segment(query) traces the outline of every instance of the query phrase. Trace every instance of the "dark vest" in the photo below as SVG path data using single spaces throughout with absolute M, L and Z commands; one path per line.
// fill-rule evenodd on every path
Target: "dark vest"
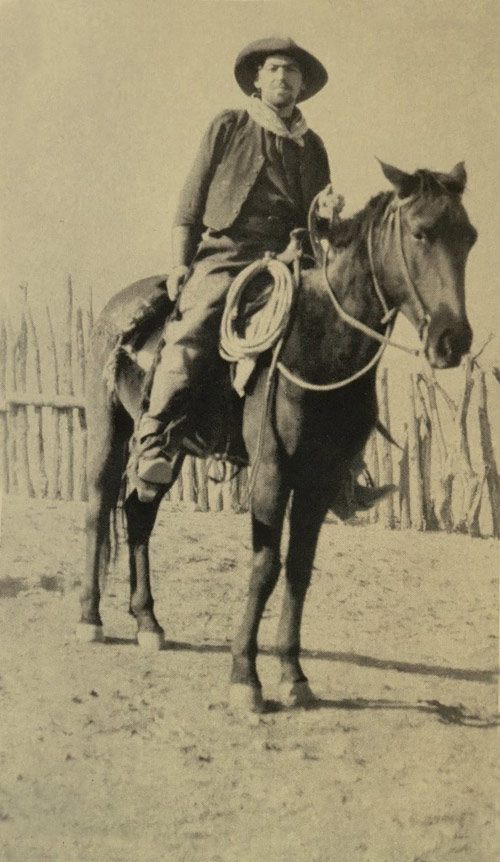
M 176 223 L 190 223 L 196 221 L 193 213 L 198 212 L 204 226 L 222 232 L 232 226 L 257 179 L 265 161 L 262 145 L 262 128 L 249 115 L 247 111 L 239 110 L 226 112 L 215 119 L 206 136 L 194 167 L 182 193 Z M 330 182 L 330 175 L 327 154 L 321 139 L 309 129 L 305 134 L 301 162 L 301 181 L 303 202 L 306 213 L 314 196 Z M 213 150 L 209 155 L 205 150 L 209 140 Z M 184 212 L 191 213 L 190 217 L 183 216 Z

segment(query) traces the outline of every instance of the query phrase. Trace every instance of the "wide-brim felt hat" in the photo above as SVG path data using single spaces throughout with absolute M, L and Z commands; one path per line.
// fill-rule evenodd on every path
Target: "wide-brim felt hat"
M 282 54 L 292 57 L 298 64 L 304 76 L 304 89 L 296 101 L 303 101 L 313 96 L 323 88 L 328 79 L 328 73 L 320 61 L 311 54 L 288 37 L 271 37 L 255 41 L 246 46 L 237 56 L 234 71 L 235 77 L 240 87 L 247 96 L 255 92 L 255 80 L 258 68 L 269 55 Z

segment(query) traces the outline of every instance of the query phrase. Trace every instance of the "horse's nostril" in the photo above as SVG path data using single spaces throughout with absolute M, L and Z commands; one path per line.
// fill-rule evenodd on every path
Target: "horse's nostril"
M 472 332 L 468 323 L 458 327 L 444 330 L 439 337 L 437 344 L 437 354 L 449 365 L 454 365 L 458 364 L 462 356 L 469 351 L 472 339 Z

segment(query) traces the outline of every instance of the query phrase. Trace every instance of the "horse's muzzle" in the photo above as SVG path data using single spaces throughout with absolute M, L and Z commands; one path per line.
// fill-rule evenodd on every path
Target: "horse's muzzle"
M 458 366 L 463 356 L 470 351 L 472 340 L 472 331 L 469 324 L 466 320 L 456 322 L 443 329 L 433 337 L 430 332 L 426 348 L 426 355 L 432 367 L 444 369 Z

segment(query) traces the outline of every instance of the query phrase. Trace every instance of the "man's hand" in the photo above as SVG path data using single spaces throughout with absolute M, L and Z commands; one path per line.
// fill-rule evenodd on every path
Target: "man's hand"
M 341 212 L 345 204 L 345 200 L 343 196 L 335 193 L 331 182 L 321 191 L 317 199 L 315 215 L 320 219 L 325 219 L 331 224 L 339 221 Z
M 171 269 L 167 276 L 166 283 L 168 296 L 172 302 L 176 301 L 189 271 L 189 267 L 185 265 L 178 265 Z

